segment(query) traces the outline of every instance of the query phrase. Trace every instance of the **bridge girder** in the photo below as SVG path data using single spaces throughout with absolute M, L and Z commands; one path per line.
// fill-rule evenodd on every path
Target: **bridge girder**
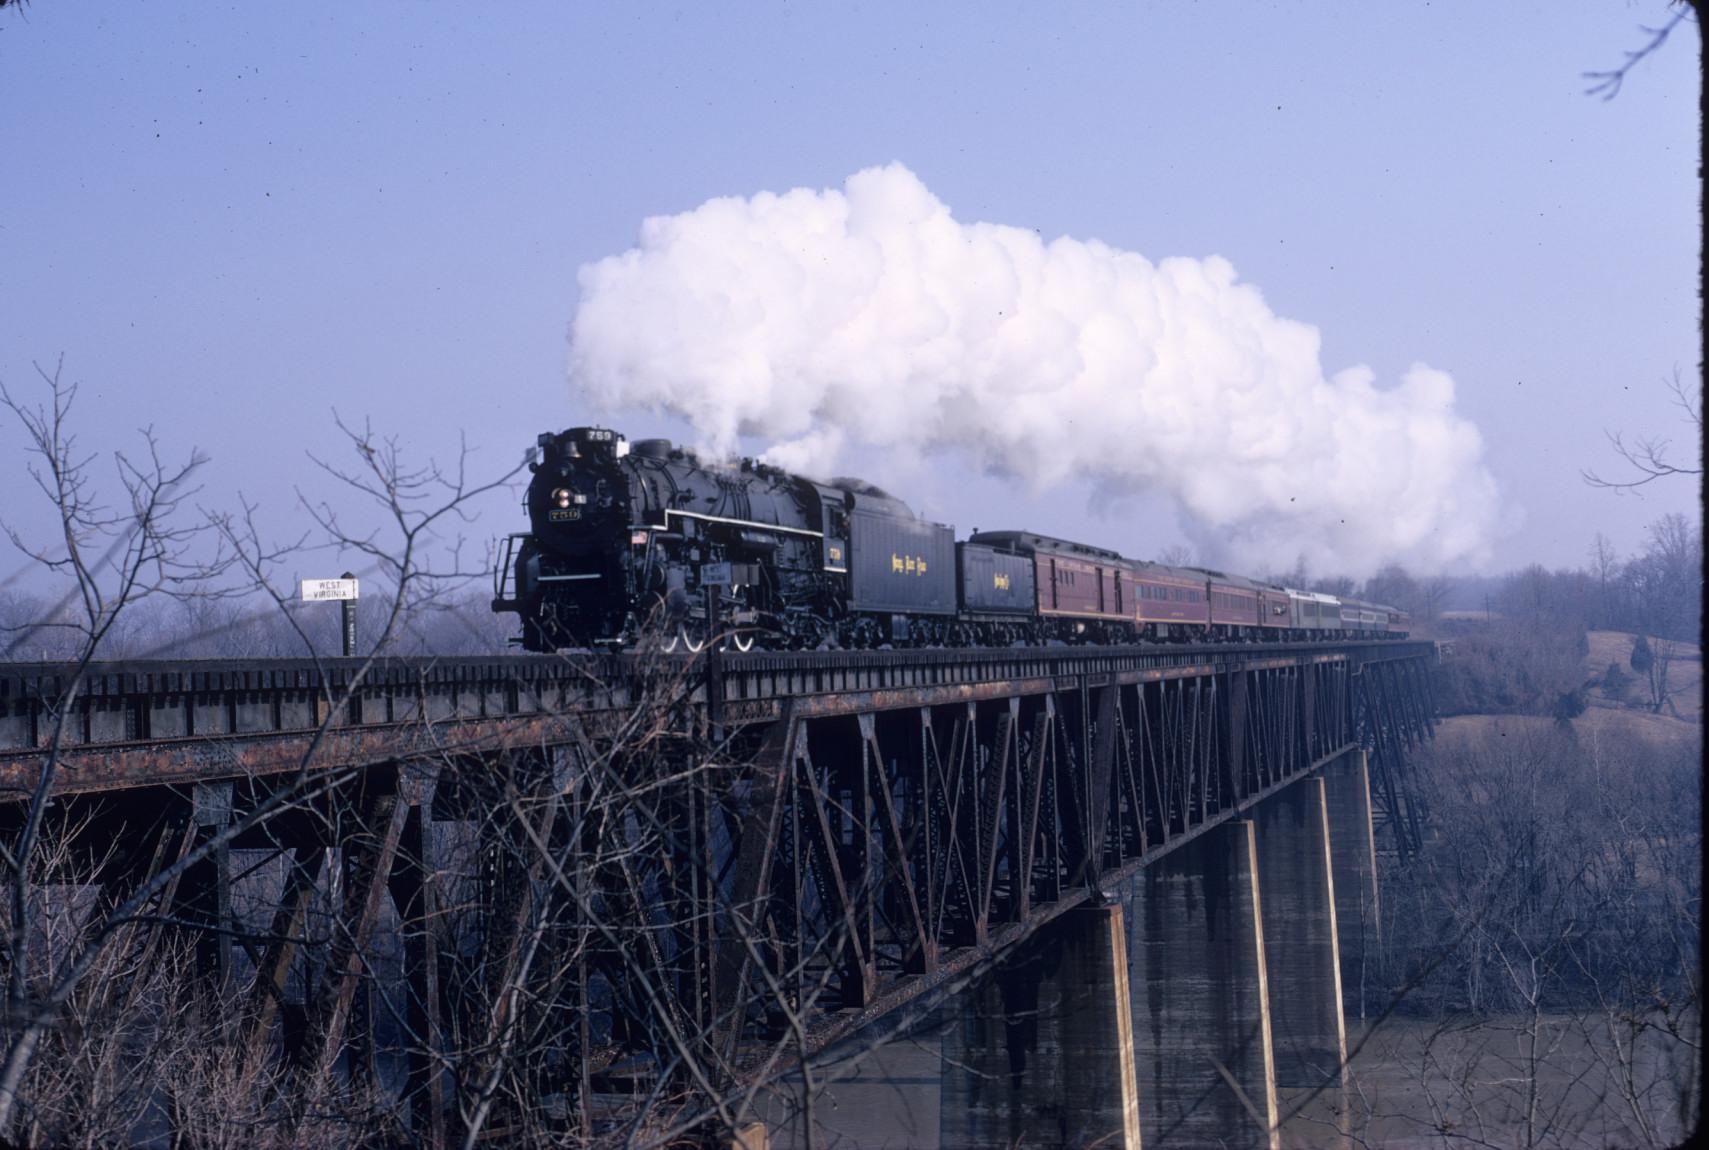
M 504 1109 L 496 1082 L 522 1033 L 558 1032 L 558 1055 L 526 1059 L 535 1091 L 573 1096 L 571 1125 L 622 1075 L 670 1074 L 690 1089 L 725 1088 L 824 1049 L 883 1016 L 941 993 L 1053 919 L 1351 748 L 1368 747 L 1389 830 L 1402 853 L 1417 849 L 1420 810 L 1410 791 L 1404 752 L 1430 733 L 1429 645 L 1387 643 L 1328 648 L 1038 649 L 1007 652 L 726 657 L 706 685 L 703 663 L 616 661 L 476 661 L 462 668 L 393 667 L 353 691 L 331 670 L 197 672 L 98 668 L 75 698 L 54 697 L 54 670 L 0 672 L 0 787 L 20 801 L 40 780 L 45 751 L 59 739 L 52 790 L 62 823 L 133 844 L 97 878 L 123 892 L 234 828 L 153 902 L 206 908 L 165 918 L 225 941 L 209 963 L 223 985 L 247 974 L 246 1027 L 257 1059 L 282 1050 L 307 1074 L 333 1076 L 343 1051 L 373 1043 L 368 950 L 382 919 L 397 924 L 406 975 L 402 1014 L 413 1125 L 431 1143 L 480 1107 Z M 269 851 L 281 871 L 265 929 L 245 928 L 234 916 L 232 851 Z M 476 884 L 447 885 L 444 827 L 467 827 Z M 319 770 L 313 797 L 252 818 Z M 650 707 L 663 717 L 637 740 L 636 715 Z M 0 834 L 8 831 L 19 802 L 0 804 Z M 138 929 L 125 945 L 151 945 L 160 932 Z M 479 962 L 469 959 L 469 931 L 483 940 Z

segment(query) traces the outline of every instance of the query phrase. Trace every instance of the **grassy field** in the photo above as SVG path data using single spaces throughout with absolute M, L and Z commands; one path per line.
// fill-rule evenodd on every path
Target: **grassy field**
M 1676 709 L 1679 719 L 1701 723 L 1703 711 L 1703 668 L 1701 650 L 1699 644 L 1675 643 L 1673 659 L 1668 670 L 1667 688 L 1673 707 L 1665 712 L 1671 716 Z M 1633 683 L 1629 698 L 1640 702 L 1646 698 L 1646 689 L 1639 673 L 1631 670 L 1629 662 L 1633 640 L 1631 635 L 1622 632 L 1594 631 L 1588 633 L 1589 652 L 1584 661 L 1586 678 L 1602 675 L 1611 663 L 1640 680 Z M 1598 691 L 1593 693 L 1592 704 L 1601 707 L 1617 707 L 1617 703 Z M 1653 649 L 1659 644 L 1660 640 L 1652 640 Z
M 1622 702 L 1598 684 L 1586 692 L 1587 711 L 1572 721 L 1575 732 L 1582 738 L 1634 741 L 1660 747 L 1700 742 L 1703 731 L 1703 666 L 1700 645 L 1677 643 L 1666 681 L 1670 705 L 1660 712 L 1650 710 L 1648 688 L 1642 676 L 1629 667 L 1633 636 L 1623 632 L 1595 631 L 1588 634 L 1588 650 L 1582 666 L 1585 681 L 1600 680 L 1611 663 L 1633 678 Z M 1450 715 L 1438 724 L 1437 743 L 1441 749 L 1470 749 L 1491 740 L 1550 730 L 1555 721 L 1549 717 L 1505 714 Z
M 1580 739 L 1644 743 L 1654 747 L 1677 746 L 1698 742 L 1702 736 L 1701 723 L 1643 711 L 1609 706 L 1593 706 L 1571 723 Z M 1555 727 L 1555 720 L 1541 716 L 1513 715 L 1459 715 L 1443 718 L 1437 725 L 1435 745 L 1439 751 L 1471 750 L 1490 745 L 1491 741 L 1527 734 L 1541 734 Z

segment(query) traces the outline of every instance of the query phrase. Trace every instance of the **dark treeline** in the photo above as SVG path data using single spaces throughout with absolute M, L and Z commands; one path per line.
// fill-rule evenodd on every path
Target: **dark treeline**
M 1677 676 L 1670 680 L 1670 666 L 1698 641 L 1702 623 L 1703 545 L 1701 529 L 1681 514 L 1669 514 L 1648 525 L 1643 550 L 1623 559 L 1600 533 L 1592 542 L 1584 567 L 1551 569 L 1535 564 L 1503 576 L 1417 577 L 1393 564 L 1362 583 L 1343 577 L 1312 578 L 1300 572 L 1279 577 L 1281 582 L 1397 606 L 1411 614 L 1413 633 L 1449 642 L 1439 682 L 1438 705 L 1444 714 L 1491 713 L 1544 715 L 1567 719 L 1582 713 L 1593 697 L 1655 711 L 1677 709 Z M 1632 636 L 1619 659 L 1585 673 L 1591 631 L 1617 631 Z
M 1388 604 L 1408 611 L 1416 627 L 1427 630 L 1474 617 L 1565 624 L 1584 630 L 1617 630 L 1694 643 L 1700 634 L 1703 549 L 1701 528 L 1676 512 L 1647 525 L 1644 549 L 1624 559 L 1600 533 L 1590 545 L 1585 566 L 1550 570 L 1536 563 L 1504 576 L 1416 576 L 1397 565 L 1389 565 L 1362 583 L 1343 576 L 1313 577 L 1299 570 L 1270 578 L 1291 585 Z

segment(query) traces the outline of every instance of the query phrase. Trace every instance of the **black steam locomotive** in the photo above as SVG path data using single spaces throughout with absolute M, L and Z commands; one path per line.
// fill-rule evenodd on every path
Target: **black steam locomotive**
M 955 612 L 953 535 L 948 527 L 919 520 L 905 505 L 875 487 L 851 479 L 819 484 L 749 459 L 734 467 L 702 461 L 694 452 L 654 438 L 629 445 L 621 435 L 603 428 L 575 428 L 561 434 L 543 433 L 525 504 L 533 532 L 511 537 L 501 564 L 494 610 L 519 612 L 523 623 L 522 647 L 534 651 L 634 640 L 651 623 L 667 649 L 697 650 L 714 633 L 745 651 L 762 635 L 767 646 L 918 644 L 945 641 Z M 717 620 L 708 619 L 709 587 L 717 587 Z
M 1405 616 L 1389 607 L 1297 591 L 1214 571 L 1134 561 L 1103 549 L 1016 531 L 988 532 L 957 543 L 950 527 L 923 520 L 896 498 L 859 480 L 813 481 L 754 460 L 717 464 L 659 438 L 633 444 L 607 428 L 579 428 L 542 435 L 525 504 L 533 531 L 509 537 L 495 576 L 494 610 L 519 613 L 525 650 L 631 644 L 650 634 L 667 650 L 697 651 L 713 637 L 734 647 L 840 647 L 1009 645 L 1014 643 L 1399 636 Z

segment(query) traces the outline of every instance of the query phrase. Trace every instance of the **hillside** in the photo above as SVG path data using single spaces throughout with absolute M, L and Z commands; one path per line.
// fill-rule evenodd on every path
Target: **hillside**
M 1667 690 L 1673 708 L 1663 710 L 1666 715 L 1701 724 L 1703 712 L 1703 667 L 1700 644 L 1674 643 L 1673 658 L 1668 669 Z M 1630 702 L 1641 702 L 1646 696 L 1646 688 L 1637 672 L 1632 671 L 1629 661 L 1633 640 L 1631 634 L 1615 631 L 1590 631 L 1587 636 L 1589 651 L 1584 660 L 1584 671 L 1587 680 L 1602 677 L 1611 663 L 1635 678 L 1628 696 Z M 1599 688 L 1589 692 L 1591 706 L 1599 711 L 1622 706 L 1606 690 Z M 1659 649 L 1660 640 L 1652 640 L 1652 649 Z

